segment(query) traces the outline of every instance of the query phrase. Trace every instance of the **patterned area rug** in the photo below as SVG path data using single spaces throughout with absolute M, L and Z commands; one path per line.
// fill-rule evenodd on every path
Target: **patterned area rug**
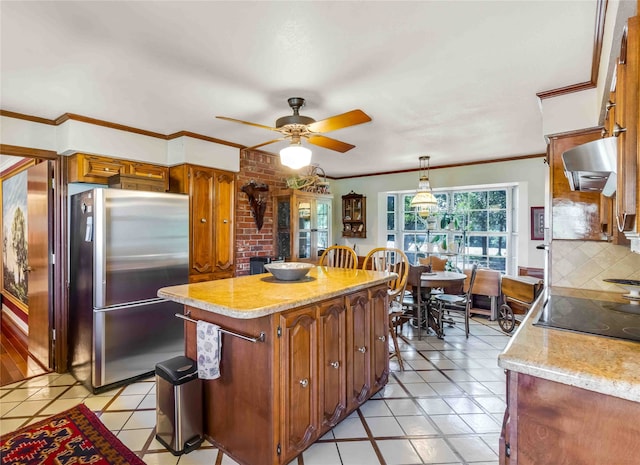
M 82 403 L 68 410 L 41 421 L 0 437 L 0 463 L 15 465 L 78 465 L 82 464 L 103 465 L 144 465 L 144 462 L 131 451 L 103 425 L 94 413 Z

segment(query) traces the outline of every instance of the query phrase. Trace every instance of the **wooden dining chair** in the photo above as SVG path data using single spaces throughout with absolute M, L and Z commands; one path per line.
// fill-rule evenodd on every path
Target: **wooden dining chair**
M 324 250 L 319 260 L 319 265 L 332 267 L 357 269 L 358 259 L 356 252 L 351 247 L 335 245 Z
M 425 257 L 419 258 L 420 265 L 427 265 L 431 266 L 431 271 L 445 271 L 447 260 L 446 258 L 441 258 L 434 256 Z
M 393 345 L 393 352 L 390 353 L 390 358 L 396 356 L 399 364 L 400 370 L 404 372 L 404 366 L 397 338 L 397 329 L 405 320 L 405 314 L 403 306 L 404 295 L 406 287 L 410 264 L 404 252 L 396 248 L 386 248 L 382 247 L 372 249 L 366 256 L 363 262 L 362 269 L 367 270 L 394 272 L 398 276 L 388 283 L 389 309 L 389 333 L 392 339 Z
M 444 317 L 444 312 L 455 312 L 463 314 L 466 338 L 469 337 L 470 311 L 472 300 L 472 292 L 477 271 L 477 264 L 473 264 L 467 287 L 465 293 L 461 295 L 442 293 L 434 296 L 437 303 L 438 321 L 438 325 L 443 335 L 444 333 L 443 329 Z M 449 320 L 448 323 L 453 324 L 453 320 Z

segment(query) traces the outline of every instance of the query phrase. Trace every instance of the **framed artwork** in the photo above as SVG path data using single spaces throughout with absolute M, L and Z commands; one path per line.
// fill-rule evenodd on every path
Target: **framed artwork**
M 531 207 L 531 240 L 544 240 L 544 207 Z
M 16 172 L 10 176 L 2 179 L 2 252 L 3 256 L 2 275 L 2 293 L 21 307 L 27 308 L 28 302 L 28 279 L 27 274 L 24 270 L 27 262 L 28 233 L 27 214 L 27 167 L 31 166 L 31 162 L 21 170 Z

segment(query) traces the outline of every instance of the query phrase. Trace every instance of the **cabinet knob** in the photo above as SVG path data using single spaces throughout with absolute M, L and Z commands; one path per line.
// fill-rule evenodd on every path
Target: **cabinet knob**
M 206 223 L 207 222 L 206 218 L 201 218 L 200 222 L 202 223 Z
M 108 168 L 104 168 L 104 171 L 110 171 L 110 169 Z
M 378 336 L 378 340 L 382 341 L 383 342 L 387 341 L 386 340 L 386 338 L 383 334 L 382 336 Z
M 365 353 L 367 350 L 365 346 L 361 346 L 363 347 L 359 347 L 357 350 L 362 353 Z
M 308 386 L 309 382 L 310 381 L 306 378 L 299 381 L 299 382 L 302 387 L 305 388 Z
M 330 366 L 333 368 L 338 369 L 340 365 L 339 361 L 332 361 L 334 362 L 330 362 Z
M 613 130 L 613 135 L 614 137 L 618 137 L 621 133 L 626 132 L 627 129 L 622 127 L 617 123 L 615 123 Z
M 226 219 L 224 219 L 223 222 L 225 224 L 227 224 L 229 221 Z

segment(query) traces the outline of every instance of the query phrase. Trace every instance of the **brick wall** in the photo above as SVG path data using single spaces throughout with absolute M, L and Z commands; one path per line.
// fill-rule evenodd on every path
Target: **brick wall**
M 279 156 L 257 151 L 242 150 L 240 156 L 240 171 L 237 176 L 236 231 L 236 276 L 249 274 L 249 258 L 255 256 L 274 256 L 273 235 L 273 208 L 272 195 L 277 189 L 286 188 L 286 180 L 293 172 L 280 164 Z M 240 189 L 252 180 L 258 183 L 264 183 L 268 185 L 269 190 L 267 194 L 269 199 L 264 217 L 264 224 L 259 232 L 251 212 L 247 194 Z

